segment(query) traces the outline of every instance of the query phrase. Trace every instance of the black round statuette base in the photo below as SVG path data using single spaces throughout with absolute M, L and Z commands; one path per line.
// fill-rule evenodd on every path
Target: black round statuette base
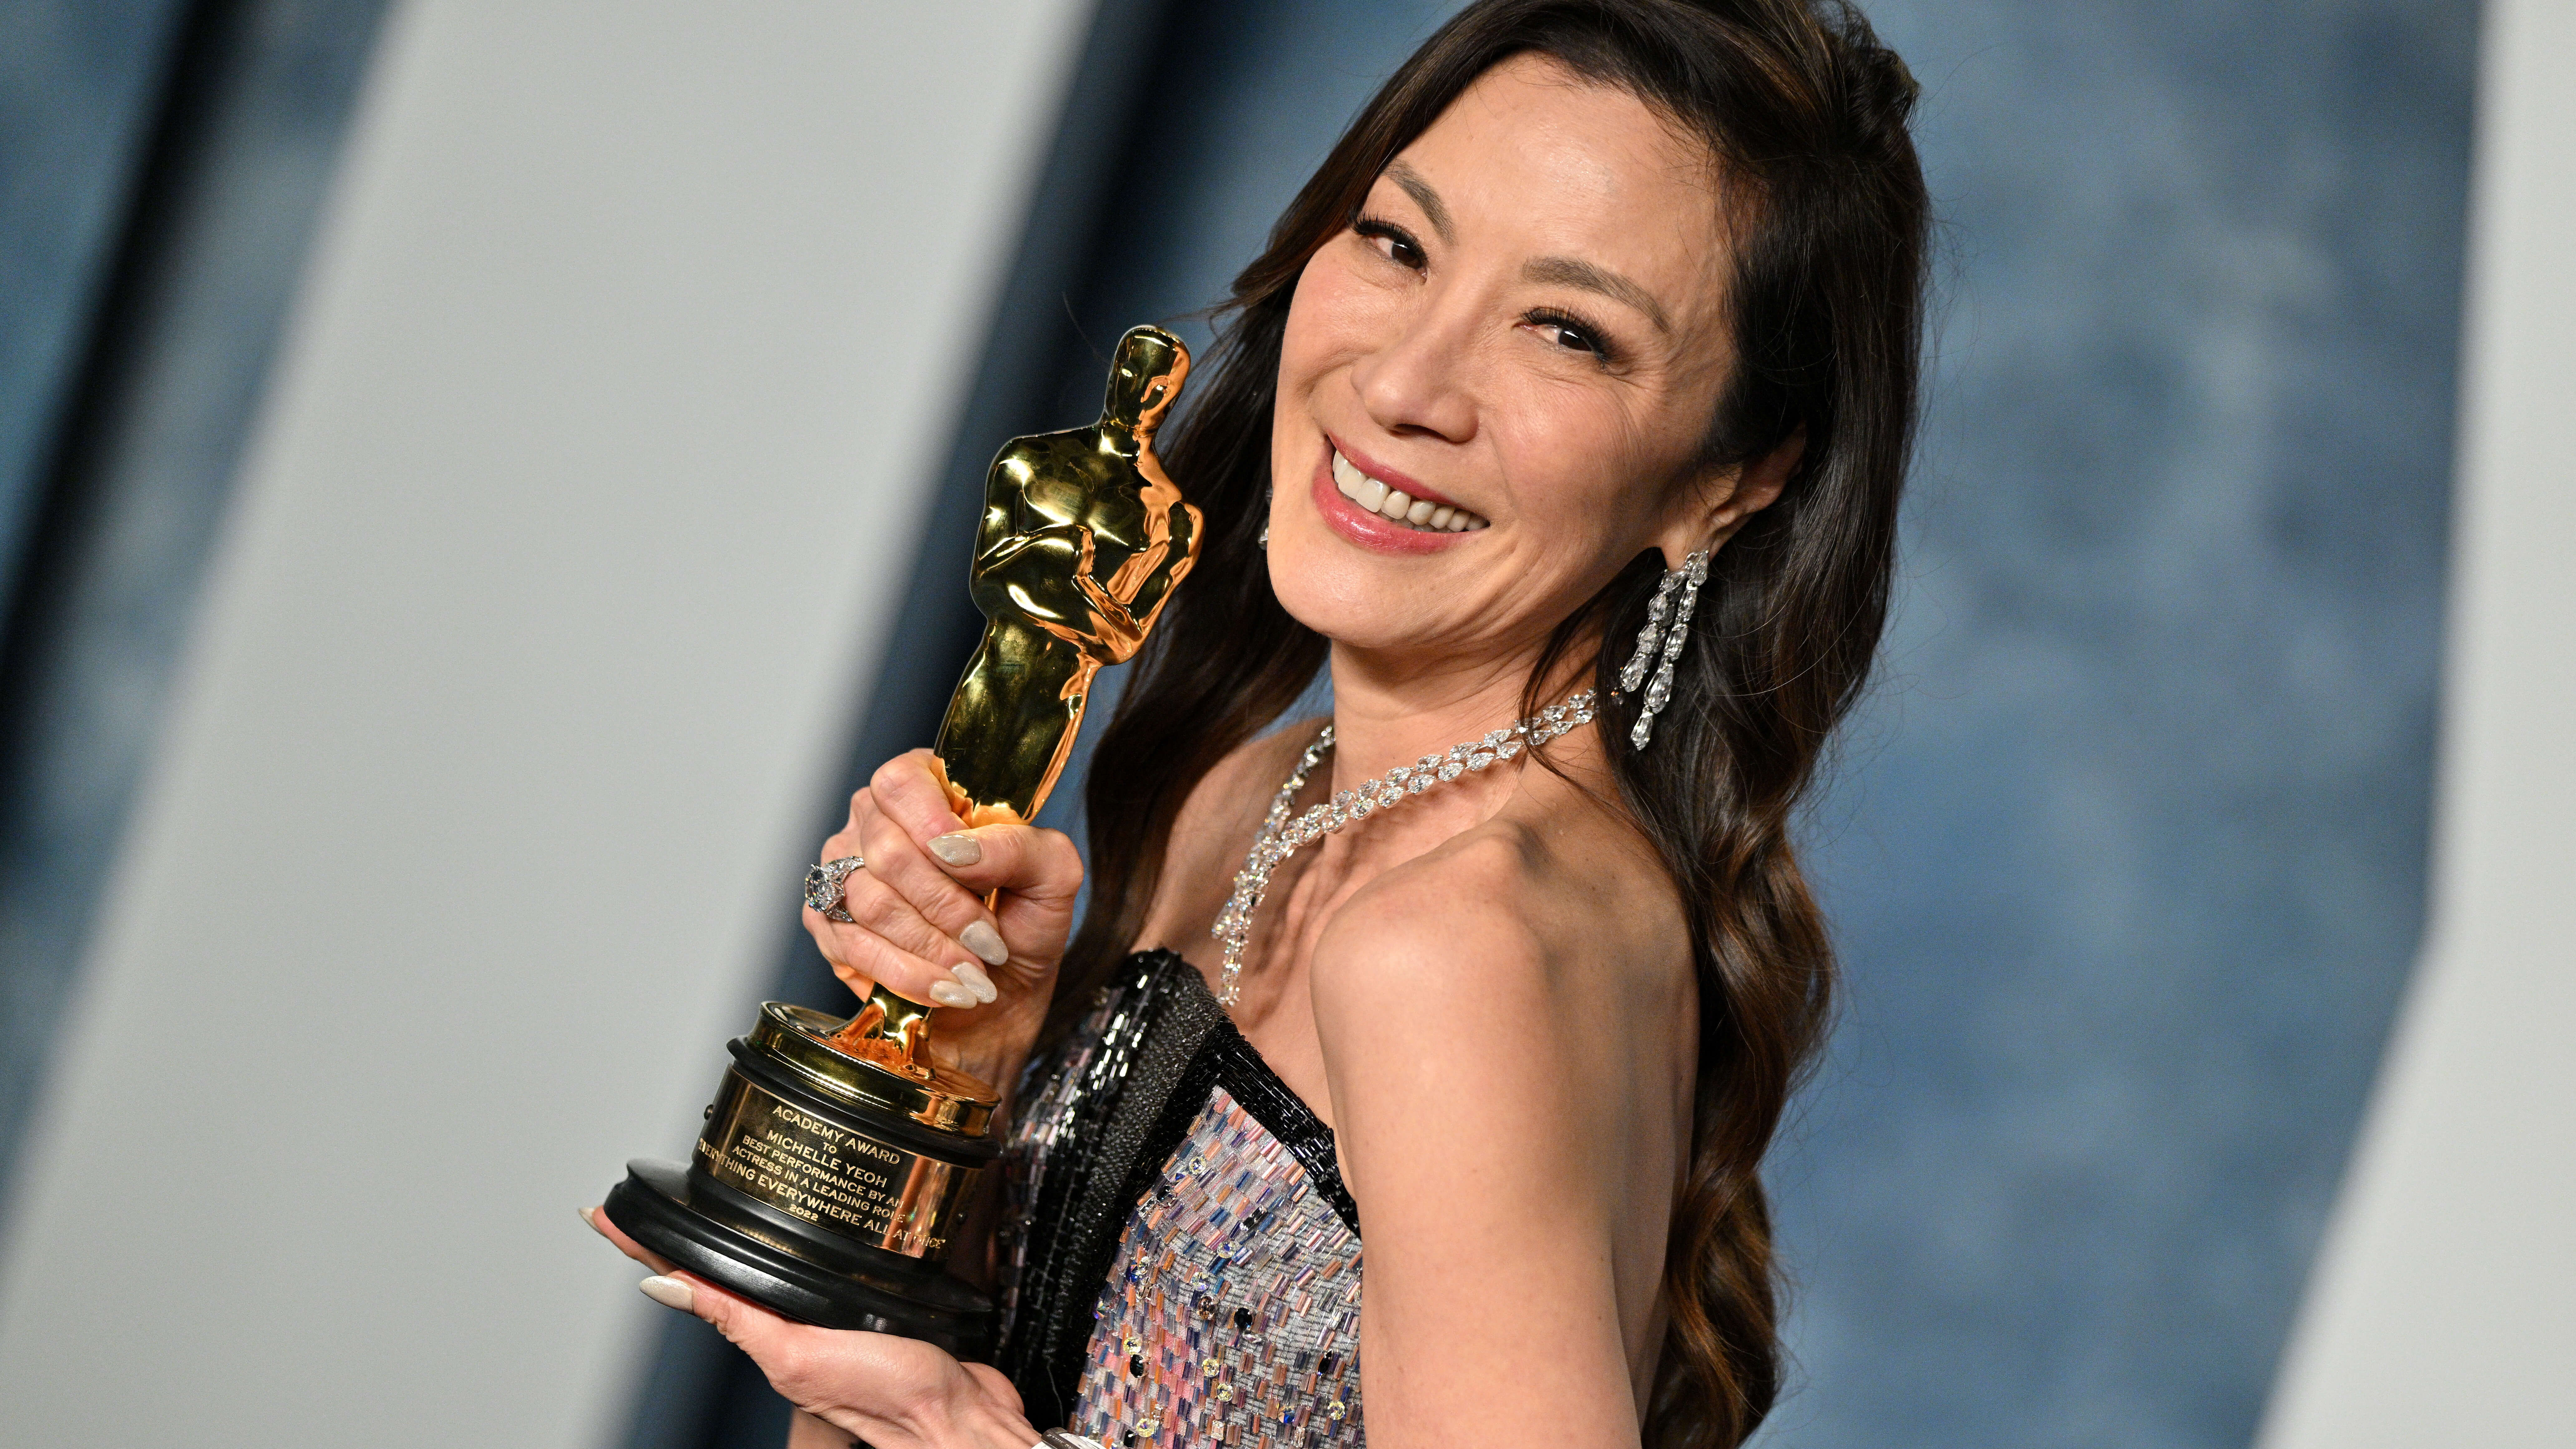
M 635 1241 L 684 1269 L 785 1316 L 820 1326 L 892 1333 L 932 1343 L 966 1360 L 989 1358 L 996 1319 L 988 1294 L 940 1269 L 974 1183 L 999 1150 L 988 1135 L 991 1095 L 980 1083 L 938 1069 L 910 1070 L 891 1052 L 881 1061 L 851 1054 L 837 1019 L 800 1007 L 770 1002 L 754 1032 L 729 1044 L 733 1057 L 688 1164 L 636 1159 L 602 1204 L 609 1220 Z
M 629 1162 L 627 1176 L 611 1190 L 603 1207 L 609 1219 L 636 1241 L 681 1268 L 792 1319 L 824 1327 L 890 1333 L 929 1342 L 965 1360 L 988 1360 L 994 1333 L 993 1308 L 988 1295 L 949 1274 L 933 1271 L 904 1277 L 849 1267 L 837 1271 L 813 1260 L 832 1255 L 830 1245 L 809 1238 L 801 1256 L 727 1223 L 727 1216 L 762 1213 L 758 1204 L 672 1162 L 639 1159 Z M 784 1229 L 774 1221 L 764 1226 L 784 1236 Z

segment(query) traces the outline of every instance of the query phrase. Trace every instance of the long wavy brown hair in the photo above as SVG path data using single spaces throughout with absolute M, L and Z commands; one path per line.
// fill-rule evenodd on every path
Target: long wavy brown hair
M 1167 609 L 1098 744 L 1087 786 L 1092 901 L 1059 986 L 1048 1035 L 1059 1035 L 1138 938 L 1181 802 L 1222 758 L 1280 719 L 1317 675 L 1328 643 L 1283 611 L 1259 554 L 1282 335 L 1296 282 L 1314 252 L 1349 226 L 1380 170 L 1482 73 L 1514 55 L 1544 53 L 1584 79 L 1631 92 L 1708 146 L 1720 168 L 1724 231 L 1736 246 L 1726 306 L 1736 361 L 1706 437 L 1710 465 L 1748 464 L 1804 434 L 1804 451 L 1782 495 L 1718 552 L 1650 750 L 1627 748 L 1636 700 L 1612 698 L 1603 738 L 1623 810 L 1657 848 L 1686 909 L 1700 1002 L 1691 1158 L 1676 1197 L 1663 1278 L 1670 1311 L 1644 1434 L 1656 1449 L 1733 1449 L 1755 1430 L 1779 1393 L 1777 1271 L 1759 1166 L 1798 1078 L 1825 1033 L 1834 968 L 1831 944 L 1790 842 L 1791 818 L 1827 738 L 1863 685 L 1888 608 L 1898 504 L 1915 422 L 1928 218 L 1925 190 L 1908 129 L 1916 82 L 1855 11 L 1830 0 L 1480 0 L 1446 23 L 1376 94 L 1273 229 L 1267 250 L 1238 277 L 1204 383 L 1162 444 L 1166 464 L 1210 520 L 1201 564 Z M 1616 694 L 1617 652 L 1600 646 L 1639 630 L 1663 560 L 1647 551 L 1555 630 L 1525 692 L 1532 709 L 1553 666 L 1589 650 L 1602 697 Z

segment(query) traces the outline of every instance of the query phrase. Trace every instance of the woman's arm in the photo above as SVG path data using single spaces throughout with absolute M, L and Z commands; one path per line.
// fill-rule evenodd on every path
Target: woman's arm
M 1628 1020 L 1641 981 L 1651 998 L 1656 968 L 1616 958 L 1615 931 L 1590 951 L 1531 920 L 1544 896 L 1510 842 L 1487 841 L 1440 853 L 1383 877 L 1351 899 L 1316 947 L 1311 987 L 1344 1169 L 1360 1212 L 1365 1248 L 1361 1365 L 1369 1438 L 1375 1449 L 1541 1442 L 1562 1448 L 1634 1449 L 1640 1438 L 1640 1394 L 1657 1354 L 1655 1296 L 1679 1157 L 1674 1082 L 1688 1080 L 1687 1013 Z

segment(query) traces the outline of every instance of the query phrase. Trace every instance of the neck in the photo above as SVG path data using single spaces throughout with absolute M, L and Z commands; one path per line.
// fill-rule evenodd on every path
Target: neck
M 1389 660 L 1336 644 L 1330 657 L 1334 690 L 1332 788 L 1341 789 L 1505 726 L 1520 718 L 1535 650 L 1482 662 Z M 1570 651 L 1555 667 L 1539 699 L 1542 707 L 1580 691 L 1592 676 L 1595 650 L 1588 644 Z

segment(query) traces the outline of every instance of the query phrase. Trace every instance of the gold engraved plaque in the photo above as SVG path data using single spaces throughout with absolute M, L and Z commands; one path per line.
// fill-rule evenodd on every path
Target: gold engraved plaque
M 708 1127 L 694 1147 L 698 1166 L 719 1183 L 808 1222 L 821 1223 L 880 1248 L 929 1262 L 946 1256 L 952 1223 L 979 1171 L 883 1144 L 794 1106 L 730 1071 L 714 1104 Z

